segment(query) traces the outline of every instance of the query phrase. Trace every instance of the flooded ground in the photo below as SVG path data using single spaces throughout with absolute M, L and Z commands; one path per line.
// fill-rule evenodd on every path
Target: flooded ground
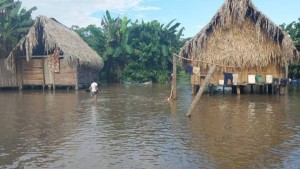
M 179 85 L 178 90 L 178 100 L 170 103 L 163 100 L 170 95 L 170 87 L 158 85 L 148 86 L 126 86 L 117 84 L 113 85 L 101 86 L 102 90 L 97 102 L 93 103 L 91 95 L 84 91 L 58 91 L 54 93 L 50 91 L 0 91 L 0 169 L 21 168 L 36 169 L 43 168 L 88 169 L 92 168 L 111 169 L 129 168 L 134 169 L 189 169 L 210 168 L 215 169 L 280 168 L 300 168 L 300 94 L 299 90 L 290 91 L 288 95 L 282 96 L 260 95 L 259 94 L 238 96 L 230 94 L 203 95 L 191 118 L 185 117 L 192 99 L 190 85 Z

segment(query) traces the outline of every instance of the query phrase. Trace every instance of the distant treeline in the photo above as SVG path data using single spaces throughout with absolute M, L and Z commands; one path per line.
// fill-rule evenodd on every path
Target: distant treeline
M 140 21 L 132 21 L 126 17 L 120 18 L 112 18 L 108 10 L 106 12 L 101 22 L 101 27 L 97 27 L 96 25 L 90 25 L 84 28 L 80 28 L 77 26 L 72 26 L 72 29 L 78 33 L 92 48 L 98 52 L 105 62 L 105 66 L 101 72 L 100 79 L 105 79 L 109 82 L 143 82 L 147 81 L 160 82 L 165 82 L 169 80 L 172 69 L 172 53 L 178 53 L 186 40 L 181 38 L 182 37 L 184 28 L 179 28 L 180 23 L 175 23 L 174 20 L 165 25 L 160 23 L 156 20 L 148 22 Z

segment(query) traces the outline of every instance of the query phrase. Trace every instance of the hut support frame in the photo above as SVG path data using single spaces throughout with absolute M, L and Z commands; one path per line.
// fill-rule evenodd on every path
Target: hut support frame
M 187 114 L 185 115 L 188 117 L 190 117 L 194 109 L 196 104 L 199 100 L 203 93 L 206 86 L 209 82 L 215 71 L 217 67 L 217 65 L 215 64 L 213 64 L 206 76 L 203 83 L 202 84 L 200 88 L 195 97 L 190 106 L 190 108 Z

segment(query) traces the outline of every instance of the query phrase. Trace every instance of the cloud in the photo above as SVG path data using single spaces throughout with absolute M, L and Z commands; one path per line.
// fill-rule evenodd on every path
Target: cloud
M 148 10 L 159 10 L 161 9 L 157 7 L 147 6 L 139 6 L 133 9 L 136 10 L 141 11 Z
M 44 15 L 45 16 L 54 18 L 63 24 L 69 27 L 73 25 L 78 25 L 76 26 L 84 27 L 90 24 L 94 24 L 99 25 L 101 18 L 100 14 L 107 10 L 117 12 L 126 12 L 134 10 L 134 11 L 155 10 L 159 10 L 159 7 L 147 6 L 142 5 L 147 1 L 145 0 L 84 0 L 86 1 L 80 0 L 22 0 L 22 6 L 28 10 L 29 9 L 34 6 L 36 6 L 37 10 L 33 12 L 33 17 L 40 15 Z M 99 17 L 94 14 L 99 14 Z

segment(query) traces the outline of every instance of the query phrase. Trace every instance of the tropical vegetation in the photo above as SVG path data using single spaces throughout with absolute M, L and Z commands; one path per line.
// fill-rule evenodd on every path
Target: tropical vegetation
M 0 0 L 0 58 L 4 58 L 8 56 L 8 55 L 13 48 L 24 35 L 26 34 L 33 23 L 31 16 L 32 11 L 36 10 L 36 7 L 32 7 L 31 9 L 27 10 L 23 8 L 21 8 L 21 4 L 23 4 L 19 1 L 9 0 Z
M 106 11 L 101 23 L 101 28 L 91 24 L 85 28 L 79 28 L 77 25 L 72 27 L 90 46 L 98 52 L 105 62 L 104 70 L 102 70 L 101 77 L 109 82 L 143 82 L 147 81 L 160 82 L 168 81 L 172 67 L 172 54 L 177 53 L 185 41 L 182 37 L 184 28 L 179 29 L 180 23 L 174 23 L 175 20 L 170 21 L 168 24 L 164 25 L 155 20 L 149 22 L 139 21 L 132 22 L 131 20 L 126 17 L 121 18 L 119 17 L 115 18 L 111 17 L 109 11 Z
M 300 45 L 300 18 L 298 18 L 298 21 L 294 21 L 289 24 L 283 24 L 279 26 L 286 31 L 290 36 L 292 38 L 296 45 Z
M 300 46 L 300 18 L 298 18 L 298 21 L 294 21 L 289 24 L 283 24 L 279 26 L 288 33 L 295 43 L 295 45 L 296 45 Z M 289 67 L 289 77 L 291 78 L 295 78 L 299 79 L 300 77 L 300 63 L 298 60 L 298 63 L 294 64 Z

